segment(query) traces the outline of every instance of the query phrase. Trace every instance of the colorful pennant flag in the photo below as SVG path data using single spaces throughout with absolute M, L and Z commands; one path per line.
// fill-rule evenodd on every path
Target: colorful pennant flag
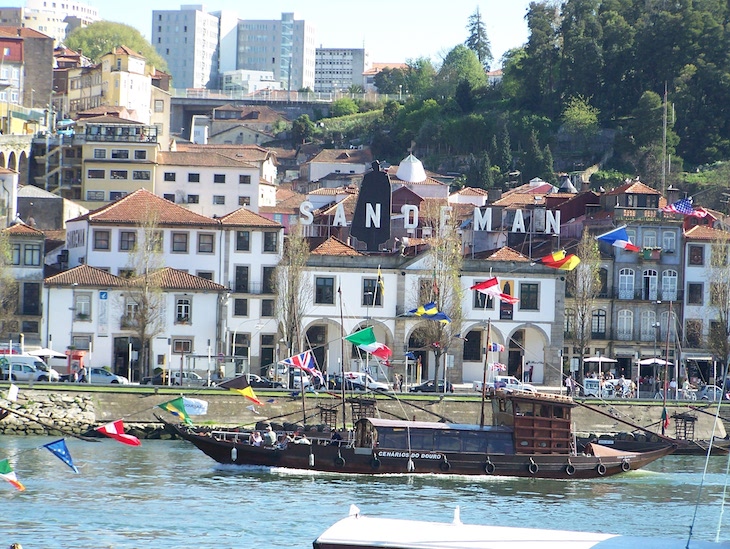
M 707 216 L 708 212 L 702 208 L 696 209 L 693 208 L 693 201 L 691 197 L 687 197 L 679 200 L 662 208 L 661 211 L 668 213 L 674 213 L 701 218 Z
M 559 260 L 555 261 L 545 261 L 543 257 L 542 262 L 547 266 L 552 268 L 569 271 L 575 269 L 580 262 L 580 259 L 574 254 L 570 254 Z
M 187 413 L 183 397 L 179 397 L 172 400 L 158 405 L 159 408 L 169 412 L 187 425 L 193 425 L 193 422 Z
M 502 292 L 497 277 L 493 277 L 485 281 L 477 283 L 470 287 L 471 290 L 475 290 L 510 304 L 515 304 L 519 302 L 518 298 Z
M 184 407 L 185 410 L 189 416 L 198 415 L 207 415 L 208 406 L 208 402 L 200 399 L 191 398 L 183 397 Z
M 19 391 L 19 387 L 16 385 L 11 383 L 10 387 L 9 387 L 6 399 L 13 402 L 16 402 L 18 398 Z
M 447 315 L 439 310 L 435 302 L 431 302 L 409 311 L 409 314 L 422 317 L 426 319 L 438 321 L 444 324 L 447 324 L 451 322 L 451 318 Z
M 60 439 L 56 441 L 43 445 L 47 449 L 72 469 L 75 473 L 79 473 L 78 468 L 74 464 L 71 456 L 66 444 L 65 439 Z
M 260 413 L 256 410 L 255 405 L 254 406 L 253 404 L 246 407 L 248 410 L 257 415 L 260 415 Z
M 5 460 L 0 461 L 0 478 L 4 479 L 15 487 L 19 491 L 24 491 L 25 489 L 24 485 L 18 480 L 16 475 L 9 463 L 8 459 L 3 459 Z
M 507 369 L 506 365 L 498 362 L 496 362 L 491 365 L 492 370 L 497 371 L 507 371 Z
M 118 420 L 96 428 L 97 431 L 121 443 L 132 446 L 137 446 L 141 445 L 141 441 L 137 437 L 125 433 L 123 420 Z
M 489 344 L 488 349 L 491 352 L 504 352 L 506 348 L 502 345 L 497 343 L 492 342 L 494 343 Z
M 540 259 L 540 262 L 547 263 L 552 263 L 563 260 L 566 256 L 565 250 L 560 250 L 549 255 L 545 256 Z
M 371 326 L 345 337 L 346 340 L 355 345 L 362 350 L 386 361 L 392 356 L 392 350 L 384 344 L 377 342 L 374 334 L 373 327 Z
M 600 241 L 612 244 L 613 246 L 633 252 L 639 252 L 640 248 L 630 242 L 625 225 L 622 226 L 597 236 L 596 239 Z
M 249 383 L 247 375 L 245 374 L 218 384 L 218 387 L 227 388 L 238 393 L 258 405 L 263 405 L 261 401 L 258 399 Z
M 665 429 L 669 427 L 670 422 L 666 407 L 664 407 L 662 411 L 661 417 L 662 423 L 662 428 Z
M 316 363 L 311 350 L 307 350 L 302 353 L 293 356 L 283 360 L 282 363 L 302 370 L 312 376 L 318 378 L 324 383 L 324 379 L 321 373 L 316 367 Z

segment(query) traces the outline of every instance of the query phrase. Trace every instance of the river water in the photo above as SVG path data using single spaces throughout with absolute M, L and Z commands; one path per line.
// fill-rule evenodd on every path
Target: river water
M 704 457 L 668 456 L 640 471 L 593 481 L 557 481 L 528 479 L 415 476 L 351 476 L 220 466 L 186 442 L 144 440 L 141 447 L 124 446 L 110 439 L 92 443 L 69 438 L 66 443 L 81 474 L 77 474 L 41 446 L 55 439 L 44 437 L 0 437 L 0 458 L 8 458 L 26 491 L 20 492 L 0 479 L 0 549 L 16 541 L 26 549 L 199 548 L 203 549 L 274 548 L 305 549 L 326 527 L 347 514 L 350 503 L 358 505 L 363 514 L 450 522 L 457 504 L 464 523 L 584 530 L 686 539 L 698 499 L 694 538 L 714 541 L 722 508 L 727 458 L 711 457 L 703 482 Z M 729 509 L 720 540 L 730 540 Z

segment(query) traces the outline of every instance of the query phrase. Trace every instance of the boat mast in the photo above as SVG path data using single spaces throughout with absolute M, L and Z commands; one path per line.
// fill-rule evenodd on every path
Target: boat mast
M 666 414 L 666 406 L 667 394 L 669 390 L 668 375 L 669 353 L 670 326 L 672 313 L 672 302 L 670 299 L 669 306 L 667 328 L 666 344 L 665 349 L 664 381 L 663 402 L 663 413 Z M 662 420 L 662 435 L 665 435 L 665 422 Z M 675 361 L 678 359 L 675 355 Z M 677 384 L 677 380 L 675 380 L 675 384 Z
M 342 420 L 343 431 L 346 431 L 346 419 L 345 396 L 345 378 L 344 374 L 345 346 L 344 320 L 343 311 L 341 285 L 338 288 L 338 293 L 340 312 L 341 340 L 341 354 L 340 365 L 341 387 Z
M 480 428 L 484 428 L 485 412 L 486 389 L 487 371 L 488 365 L 489 341 L 491 333 L 491 318 L 488 322 L 487 334 L 484 352 L 483 377 L 482 382 L 481 406 L 480 419 Z

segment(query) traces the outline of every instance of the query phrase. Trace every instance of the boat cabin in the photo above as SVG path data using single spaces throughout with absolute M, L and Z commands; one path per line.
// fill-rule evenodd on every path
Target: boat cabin
M 515 454 L 511 428 L 498 426 L 486 426 L 482 428 L 476 425 L 378 419 L 379 418 L 362 418 L 355 424 L 355 448 L 384 449 L 402 452 L 442 452 L 457 453 Z
M 576 405 L 570 397 L 540 393 L 498 391 L 492 399 L 493 427 L 509 427 L 514 433 L 516 454 L 570 454 L 573 438 L 571 431 L 571 409 Z

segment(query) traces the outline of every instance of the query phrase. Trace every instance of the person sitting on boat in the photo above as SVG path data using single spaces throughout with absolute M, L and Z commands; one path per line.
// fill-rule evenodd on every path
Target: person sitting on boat
M 272 429 L 271 425 L 268 425 L 265 432 L 264 437 L 264 446 L 272 446 L 276 445 L 277 440 L 276 433 Z
M 340 445 L 342 440 L 342 437 L 339 432 L 335 431 L 333 431 L 331 437 L 330 445 Z
M 259 431 L 255 431 L 251 434 L 250 439 L 250 444 L 254 446 L 261 446 L 263 443 L 263 439 Z
M 297 444 L 311 445 L 312 444 L 310 440 L 306 437 L 306 434 L 302 433 L 301 432 L 299 437 L 295 438 L 294 443 Z

